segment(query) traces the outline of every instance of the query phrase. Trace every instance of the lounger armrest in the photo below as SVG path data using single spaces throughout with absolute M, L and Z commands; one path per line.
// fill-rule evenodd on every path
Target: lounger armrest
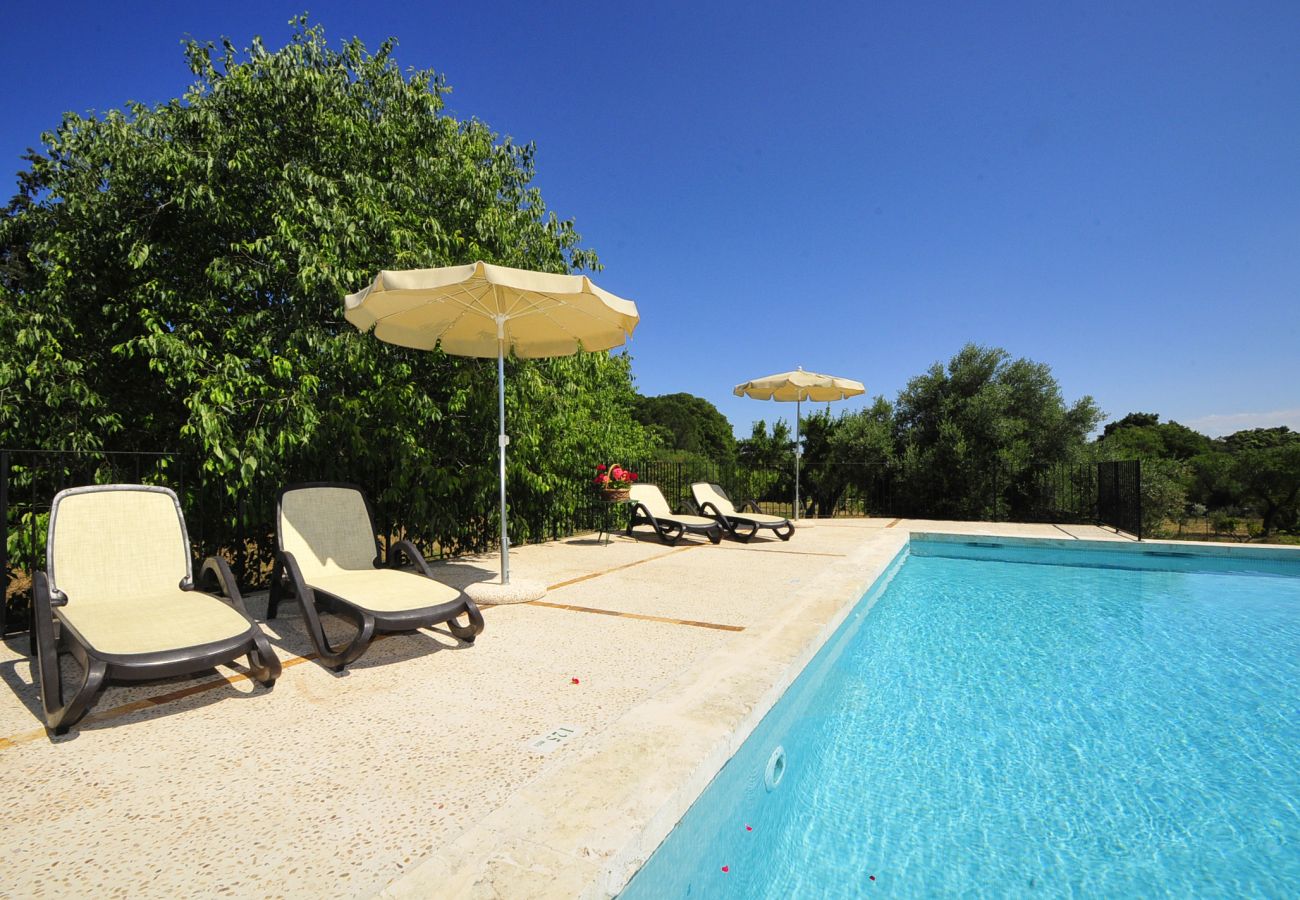
M 310 602 L 314 602 L 314 594 L 310 594 L 311 589 L 306 583 L 302 575 L 300 568 L 291 552 L 286 550 L 279 550 L 276 555 L 283 567 L 285 573 L 293 586 L 295 595 L 304 606 Z
M 706 501 L 699 505 L 699 510 L 702 515 L 719 520 L 724 520 L 725 518 L 717 507 L 712 502 Z
M 433 578 L 433 574 L 429 565 L 419 550 L 411 541 L 403 539 L 392 544 L 388 550 L 386 567 L 397 568 L 400 557 L 404 556 L 426 577 Z
M 739 506 L 739 510 L 742 511 L 748 509 L 753 512 L 762 514 L 762 511 L 756 501 L 751 498 L 742 502 Z
M 199 581 L 200 585 L 206 586 L 213 580 L 219 589 L 224 600 L 247 618 L 251 618 L 245 605 L 235 577 L 227 561 L 222 556 L 213 556 L 205 559 L 200 570 Z

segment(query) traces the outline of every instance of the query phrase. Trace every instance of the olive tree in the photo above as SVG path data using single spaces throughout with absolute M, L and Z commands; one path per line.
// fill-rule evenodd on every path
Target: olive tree
M 1000 515 L 997 505 L 1006 502 L 1013 517 L 1023 514 L 1032 504 L 1035 478 L 1055 464 L 1079 460 L 1089 432 L 1096 426 L 1101 414 L 1089 396 L 1067 404 L 1048 366 L 1025 359 L 1013 359 L 1006 350 L 967 344 L 947 364 L 935 363 L 927 372 L 910 380 L 896 400 L 894 421 L 900 478 L 899 493 L 902 507 L 932 516 L 975 518 Z

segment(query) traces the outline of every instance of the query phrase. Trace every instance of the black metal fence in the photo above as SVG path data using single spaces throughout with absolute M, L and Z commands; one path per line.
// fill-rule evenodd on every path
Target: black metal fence
M 227 558 L 241 584 L 253 590 L 267 585 L 273 551 L 275 498 L 282 480 L 263 479 L 234 495 L 201 459 L 177 453 L 143 452 L 0 450 L 0 576 L 4 600 L 0 607 L 0 635 L 26 630 L 29 619 L 31 574 L 43 567 L 48 516 L 53 496 L 63 488 L 86 484 L 122 482 L 167 485 L 180 496 L 196 557 L 220 553 Z M 988 473 L 989 496 L 970 517 L 1050 522 L 1101 522 L 1141 536 L 1140 466 L 1137 462 L 1055 467 L 1013 481 L 995 467 Z M 283 480 L 347 481 L 359 484 L 373 501 L 381 542 L 410 538 L 432 558 L 493 550 L 499 541 L 499 512 L 494 503 L 478 509 L 451 508 L 441 499 L 397 487 L 385 471 L 359 471 L 340 459 L 312 465 L 312 470 Z M 806 468 L 801 475 L 801 515 L 952 518 L 952 513 L 918 507 L 915 499 L 897 496 L 894 474 L 880 467 L 823 464 Z M 658 485 L 674 510 L 690 510 L 690 484 L 699 481 L 719 482 L 734 499 L 753 499 L 768 513 L 793 516 L 794 468 L 730 467 L 695 458 L 683 461 L 656 460 L 630 466 L 643 482 Z M 520 491 L 512 501 L 510 535 L 517 544 L 553 539 L 600 528 L 611 511 L 597 501 L 585 473 L 578 473 L 540 499 Z
M 1118 530 L 1132 533 L 1141 541 L 1143 529 L 1141 465 L 1139 460 L 1100 462 L 1096 467 L 1096 500 L 1097 520 Z

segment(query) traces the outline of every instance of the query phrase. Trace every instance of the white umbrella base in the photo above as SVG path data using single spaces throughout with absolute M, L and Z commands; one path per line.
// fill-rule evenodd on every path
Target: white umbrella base
M 548 589 L 540 583 L 526 580 L 512 579 L 509 584 L 501 584 L 499 580 L 473 583 L 465 587 L 465 592 L 477 605 L 498 605 L 524 603 L 540 599 L 546 595 Z

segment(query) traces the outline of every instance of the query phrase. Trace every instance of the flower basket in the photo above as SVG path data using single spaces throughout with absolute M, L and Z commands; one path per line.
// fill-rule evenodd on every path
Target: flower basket
M 628 470 L 617 464 L 610 466 L 603 464 L 596 466 L 596 475 L 592 483 L 601 501 L 610 502 L 627 501 L 630 497 L 630 487 L 638 478 L 637 474 Z

